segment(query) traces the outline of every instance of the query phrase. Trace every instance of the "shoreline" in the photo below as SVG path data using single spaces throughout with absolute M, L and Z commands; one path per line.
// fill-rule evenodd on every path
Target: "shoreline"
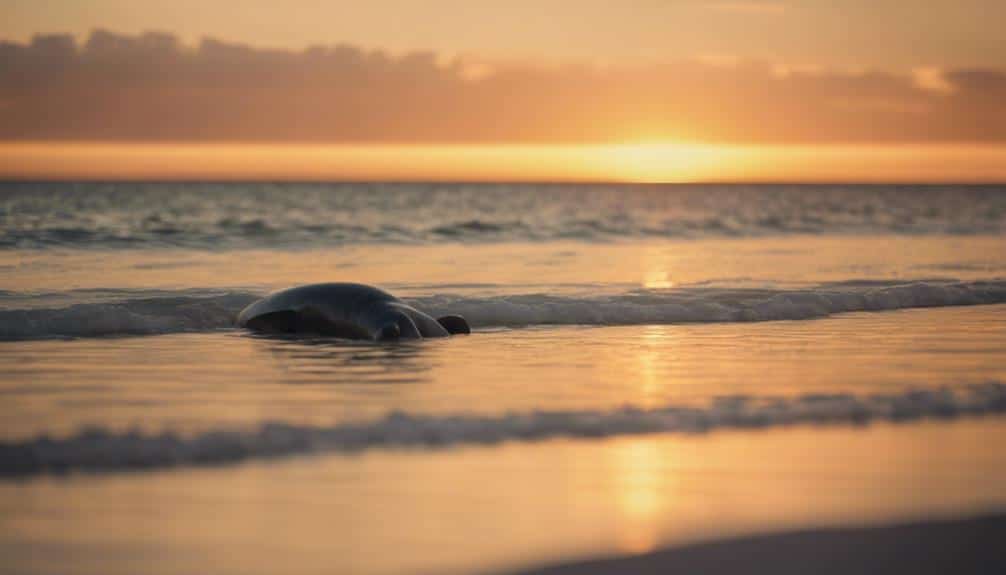
M 734 573 L 770 573 L 774 575 L 795 575 L 809 573 L 817 575 L 846 575 L 855 573 L 978 574 L 1006 572 L 1006 514 L 986 514 L 964 519 L 920 521 L 882 526 L 825 528 L 746 536 L 666 548 L 641 555 L 603 557 L 555 564 L 521 571 L 511 571 L 508 575 L 579 575 L 691 573 L 710 575 Z

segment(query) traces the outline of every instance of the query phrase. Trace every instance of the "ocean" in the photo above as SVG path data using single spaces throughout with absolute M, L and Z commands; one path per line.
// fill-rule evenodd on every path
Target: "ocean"
M 665 546 L 780 530 L 951 518 L 1006 511 L 1006 227 L 1006 185 L 671 185 L 320 183 L 50 183 L 0 182 L 0 553 L 4 573 L 502 573 L 570 559 L 648 552 Z M 376 284 L 432 315 L 465 315 L 474 332 L 443 339 L 381 344 L 249 333 L 233 325 L 239 310 L 273 290 L 319 281 Z

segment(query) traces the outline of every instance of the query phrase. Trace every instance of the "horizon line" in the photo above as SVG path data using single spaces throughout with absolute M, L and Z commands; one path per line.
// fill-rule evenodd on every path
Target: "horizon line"
M 532 179 L 395 179 L 283 178 L 187 178 L 153 177 L 149 178 L 77 177 L 24 178 L 0 176 L 0 185 L 19 184 L 59 184 L 72 183 L 95 184 L 211 184 L 239 185 L 244 184 L 363 185 L 521 185 L 558 186 L 572 185 L 650 187 L 723 186 L 863 186 L 892 187 L 903 186 L 926 187 L 962 186 L 973 187 L 1006 187 L 1006 179 L 998 180 L 855 180 L 756 180 L 639 181 L 588 179 L 554 179 L 550 180 Z
M 592 183 L 603 185 L 628 183 L 679 184 L 867 184 L 968 183 L 993 185 L 1006 181 L 1006 145 L 978 144 L 754 145 L 714 144 L 672 140 L 639 140 L 605 144 L 548 145 L 520 143 L 497 145 L 426 144 L 396 145 L 253 143 L 175 143 L 163 141 L 134 143 L 63 141 L 21 143 L 0 141 L 0 181 L 275 181 L 320 182 Z

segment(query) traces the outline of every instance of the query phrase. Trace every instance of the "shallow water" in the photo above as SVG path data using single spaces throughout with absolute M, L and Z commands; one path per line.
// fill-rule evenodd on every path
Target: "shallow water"
M 1006 509 L 1006 452 L 997 443 L 1006 409 L 1006 194 L 997 187 L 657 187 L 116 184 L 4 184 L 0 192 L 0 473 L 0 553 L 9 572 L 278 572 L 408 573 L 490 571 L 572 556 L 648 550 L 658 545 L 777 528 L 963 514 Z M 268 291 L 323 280 L 378 284 L 430 313 L 463 313 L 475 329 L 471 336 L 383 345 L 315 338 L 261 337 L 233 328 L 236 312 Z
M 125 430 L 198 432 L 276 422 L 304 425 L 322 425 L 375 420 L 394 410 L 413 415 L 476 414 L 490 417 L 517 412 L 588 410 L 598 412 L 623 407 L 702 406 L 719 397 L 739 395 L 768 398 L 844 392 L 861 397 L 916 388 L 958 387 L 989 382 L 1006 382 L 1006 305 L 848 314 L 825 320 L 681 325 L 535 327 L 485 330 L 470 336 L 393 345 L 378 345 L 326 339 L 269 338 L 236 331 L 144 337 L 89 338 L 64 341 L 7 342 L 0 347 L 0 369 L 6 374 L 0 387 L 5 413 L 4 438 L 12 439 L 46 434 L 63 436 L 85 427 Z
M 728 432 L 700 435 L 547 442 L 444 450 L 377 450 L 358 455 L 301 458 L 231 467 L 36 480 L 0 484 L 3 535 L 0 546 L 8 572 L 136 573 L 192 573 L 209 569 L 216 573 L 457 573 L 492 572 L 575 557 L 644 552 L 662 544 L 809 526 L 866 524 L 977 513 L 1006 507 L 1006 454 L 994 438 L 1006 432 L 1001 418 L 937 423 Z

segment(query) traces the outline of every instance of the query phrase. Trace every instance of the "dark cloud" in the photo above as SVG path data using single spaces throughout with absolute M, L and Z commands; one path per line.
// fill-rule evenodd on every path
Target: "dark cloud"
M 179 140 L 382 142 L 565 142 L 621 140 L 642 137 L 667 137 L 736 142 L 803 142 L 1006 141 L 1006 71 L 985 69 L 944 70 L 941 77 L 949 89 L 939 90 L 919 84 L 912 75 L 876 71 L 858 74 L 815 71 L 782 72 L 767 64 L 749 62 L 726 66 L 687 60 L 641 67 L 539 66 L 515 63 L 495 65 L 476 75 L 465 61 L 440 62 L 434 53 L 412 53 L 399 57 L 346 45 L 312 47 L 303 51 L 270 50 L 206 39 L 191 47 L 162 32 L 127 37 L 98 29 L 82 45 L 65 35 L 36 36 L 29 44 L 0 43 L 0 140 Z

